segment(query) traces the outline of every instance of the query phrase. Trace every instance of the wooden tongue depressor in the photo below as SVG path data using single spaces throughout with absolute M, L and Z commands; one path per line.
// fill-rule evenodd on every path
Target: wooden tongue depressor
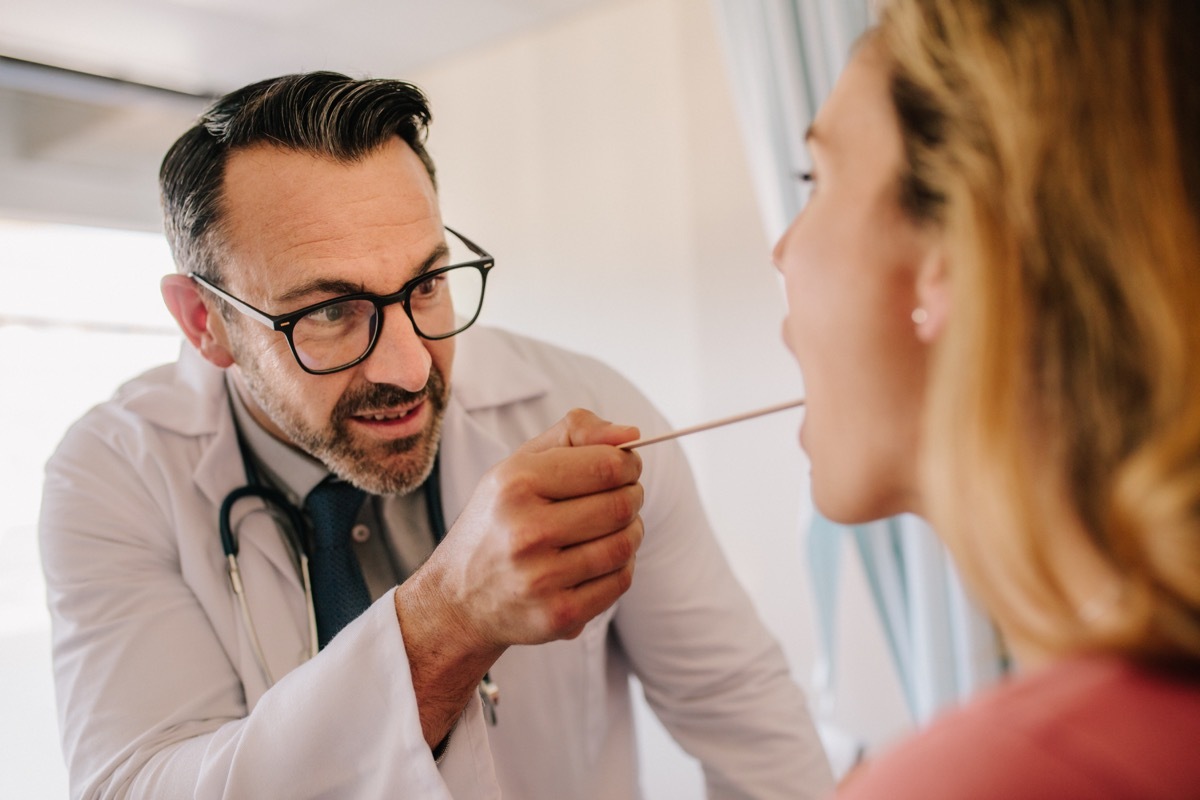
M 647 437 L 619 445 L 619 449 L 630 450 L 647 445 L 665 441 L 690 434 L 797 407 L 804 405 L 804 399 L 797 399 L 767 407 L 722 418 L 651 437 Z

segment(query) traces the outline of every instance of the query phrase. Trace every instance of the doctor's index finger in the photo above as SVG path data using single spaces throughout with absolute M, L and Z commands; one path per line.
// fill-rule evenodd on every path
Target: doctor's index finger
M 520 449 L 529 452 L 537 452 L 556 447 L 575 447 L 600 444 L 616 446 L 636 439 L 641 435 L 638 427 L 613 423 L 601 418 L 589 410 L 576 408 L 570 411 L 552 427 L 525 443 Z
M 620 450 L 610 445 L 586 445 L 571 447 L 559 447 L 529 455 L 527 465 L 534 473 L 539 496 L 552 500 L 564 500 L 594 494 L 637 483 L 641 476 L 642 460 L 636 453 Z

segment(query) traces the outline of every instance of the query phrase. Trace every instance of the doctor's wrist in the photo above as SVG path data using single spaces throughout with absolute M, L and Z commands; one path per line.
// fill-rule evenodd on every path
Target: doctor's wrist
M 423 733 L 427 744 L 434 750 L 441 746 L 478 688 L 479 682 L 502 652 L 503 648 L 481 647 L 467 639 L 465 632 L 443 609 L 421 592 L 419 585 L 412 585 L 415 575 L 395 590 L 394 603 L 406 654 Z

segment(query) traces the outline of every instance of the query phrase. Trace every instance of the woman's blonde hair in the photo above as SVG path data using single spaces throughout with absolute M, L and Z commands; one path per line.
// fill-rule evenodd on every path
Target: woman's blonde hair
M 891 91 L 904 138 L 906 163 L 899 180 L 902 205 L 915 220 L 943 228 L 952 313 L 934 354 L 922 457 L 927 510 L 970 583 L 1007 633 L 1050 654 L 1104 650 L 1162 663 L 1200 664 L 1200 50 L 1192 41 L 1200 26 L 1197 0 L 892 0 L 884 8 L 878 34 L 890 61 Z

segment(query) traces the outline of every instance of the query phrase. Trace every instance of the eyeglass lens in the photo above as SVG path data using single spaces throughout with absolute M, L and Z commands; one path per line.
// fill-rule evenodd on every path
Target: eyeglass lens
M 354 362 L 367 352 L 376 334 L 379 310 L 371 300 L 357 299 L 324 306 L 304 316 L 295 323 L 292 333 L 292 341 L 297 357 L 306 368 L 317 371 L 331 370 Z M 479 312 L 483 297 L 484 277 L 483 271 L 471 265 L 454 268 L 433 276 L 413 286 L 409 295 L 408 310 L 417 333 L 426 338 L 436 339 L 454 335 L 470 325 Z

